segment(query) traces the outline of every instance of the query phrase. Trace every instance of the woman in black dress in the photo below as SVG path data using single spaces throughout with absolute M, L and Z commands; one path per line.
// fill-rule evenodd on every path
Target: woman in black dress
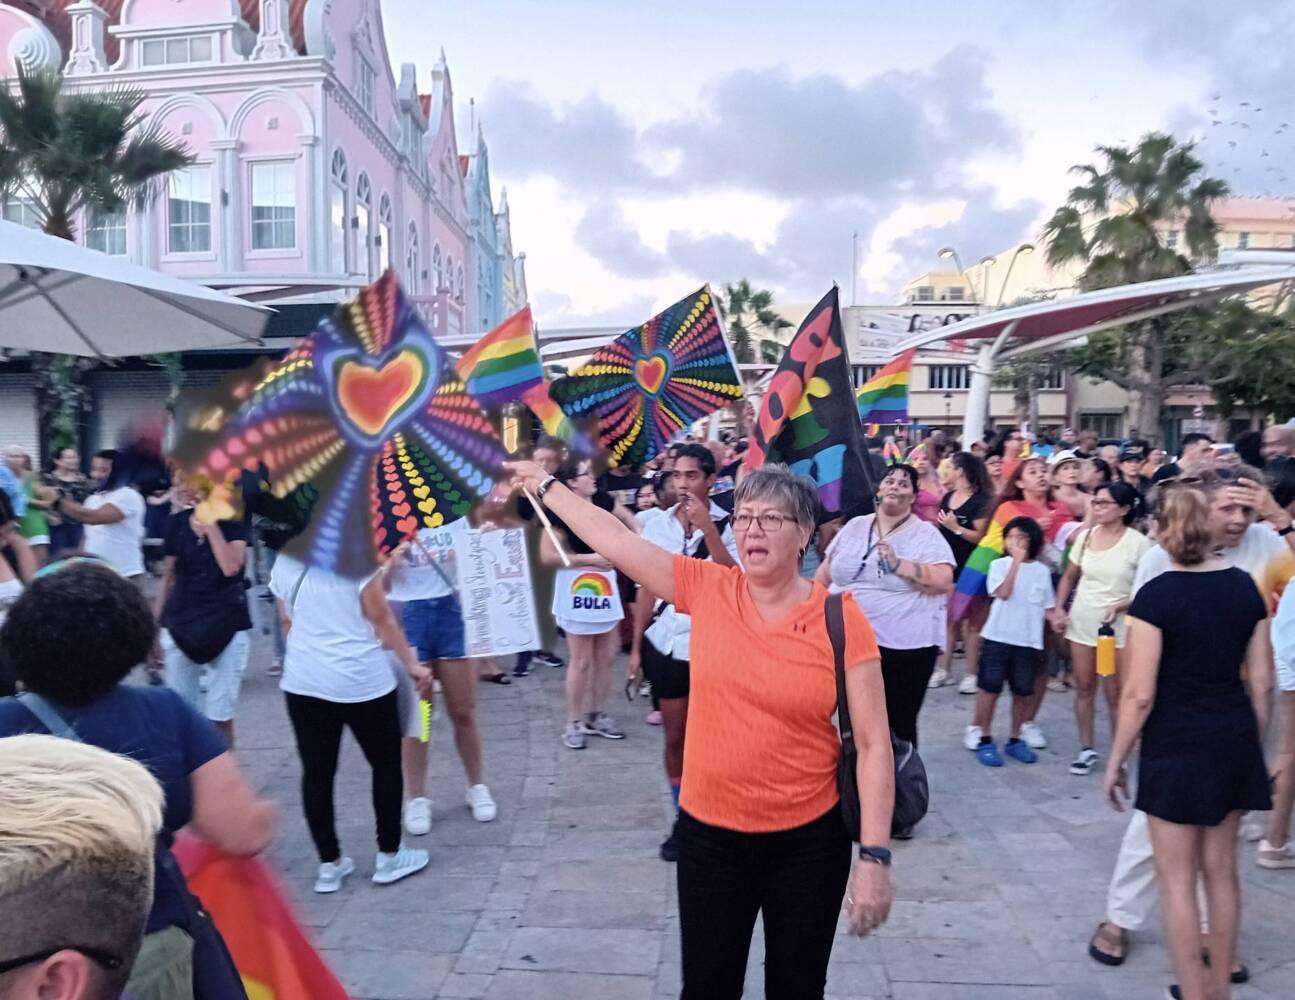
M 941 533 L 949 544 L 955 559 L 955 584 L 969 557 L 986 531 L 991 505 L 994 498 L 994 485 L 984 461 L 969 452 L 956 452 L 949 459 L 951 489 L 942 497 L 936 519 Z M 979 628 L 983 622 L 974 620 L 984 615 L 965 618 L 964 650 L 966 668 L 963 685 L 974 694 L 980 637 Z M 942 662 L 934 672 L 928 686 L 935 689 L 952 682 L 951 671 L 957 636 L 957 625 L 950 617 L 947 642 Z
M 1180 987 L 1172 995 L 1189 1000 L 1220 1000 L 1229 996 L 1229 972 L 1233 965 L 1240 914 L 1240 892 L 1235 858 L 1238 827 L 1242 812 L 1272 807 L 1260 737 L 1272 680 L 1265 605 L 1252 578 L 1216 556 L 1209 499 L 1202 490 L 1179 485 L 1163 500 L 1159 541 L 1171 559 L 1170 570 L 1142 585 L 1129 608 L 1128 672 L 1104 788 L 1112 806 L 1121 811 L 1120 795 L 1128 796 L 1124 762 L 1141 736 L 1136 808 L 1147 813 L 1167 939 Z M 1204 966 L 1195 885 L 1203 876 L 1208 912 L 1211 964 Z M 1249 688 L 1241 679 L 1244 664 Z

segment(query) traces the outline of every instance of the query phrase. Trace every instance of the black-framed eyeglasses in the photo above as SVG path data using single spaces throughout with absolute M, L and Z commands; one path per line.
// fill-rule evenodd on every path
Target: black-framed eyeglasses
M 124 963 L 124 959 L 97 948 L 71 945 L 63 945 L 19 958 L 0 961 L 0 975 L 21 967 L 46 960 L 62 951 L 74 951 L 86 956 L 108 971 L 118 970 Z
M 766 512 L 758 515 L 744 513 L 735 515 L 732 520 L 732 526 L 735 531 L 748 531 L 753 522 L 758 524 L 762 531 L 768 534 L 777 532 L 787 523 L 795 519 L 776 512 Z

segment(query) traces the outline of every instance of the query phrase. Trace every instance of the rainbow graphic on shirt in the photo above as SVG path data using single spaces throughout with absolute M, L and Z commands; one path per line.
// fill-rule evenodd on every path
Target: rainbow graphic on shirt
M 571 585 L 572 605 L 573 610 L 596 611 L 609 610 L 612 606 L 612 586 L 607 577 L 597 573 L 583 573 L 574 579 Z

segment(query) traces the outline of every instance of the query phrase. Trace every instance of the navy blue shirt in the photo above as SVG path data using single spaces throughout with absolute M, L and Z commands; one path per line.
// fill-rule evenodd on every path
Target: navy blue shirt
M 208 720 L 202 717 L 171 689 L 119 685 L 92 705 L 76 707 L 50 702 L 85 743 L 131 758 L 146 766 L 163 788 L 165 798 L 160 848 L 171 843 L 172 835 L 191 821 L 193 808 L 190 774 L 228 749 L 225 739 Z M 155 871 L 155 898 L 146 929 L 146 934 L 185 923 L 184 903 L 160 869 Z M 0 737 L 48 732 L 42 723 L 15 698 L 0 699 Z

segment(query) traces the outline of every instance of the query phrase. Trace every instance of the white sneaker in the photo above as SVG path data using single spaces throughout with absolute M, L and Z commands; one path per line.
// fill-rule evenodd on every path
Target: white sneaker
M 412 836 L 420 836 L 427 835 L 430 831 L 432 819 L 432 805 L 430 799 L 425 797 L 408 800 L 403 809 L 403 823 L 406 833 Z
M 976 675 L 965 674 L 958 686 L 958 693 L 961 695 L 974 695 L 978 691 Z
M 1047 748 L 1047 741 L 1039 726 L 1034 721 L 1022 722 L 1021 729 L 1021 738 L 1031 749 L 1038 750 Z
M 1240 837 L 1243 842 L 1255 843 L 1264 839 L 1265 825 L 1262 819 L 1263 813 L 1257 814 L 1248 814 L 1243 820 L 1240 827 Z
M 1069 767 L 1069 773 L 1081 776 L 1091 773 L 1096 766 L 1100 756 L 1094 749 L 1085 747 L 1081 749 L 1076 758 Z
M 563 737 L 563 743 L 567 748 L 575 750 L 582 750 L 586 748 L 586 740 L 583 724 L 579 721 L 573 721 L 567 728 Z
M 484 784 L 479 784 L 468 787 L 466 794 L 466 802 L 472 812 L 474 820 L 485 823 L 493 821 L 497 815 L 497 806 L 491 795 L 489 788 Z
M 380 852 L 376 854 L 375 871 L 371 879 L 374 884 L 390 884 L 421 871 L 429 865 L 429 851 L 402 846 L 397 852 L 388 854 Z
M 336 892 L 341 888 L 345 878 L 354 872 L 354 862 L 348 857 L 343 856 L 337 862 L 325 863 L 320 864 L 314 889 L 316 893 L 324 894 Z
M 950 683 L 949 672 L 942 667 L 936 667 L 928 683 L 928 689 L 937 689 Z
M 1273 846 L 1265 839 L 1260 839 L 1256 854 L 1256 862 L 1258 866 L 1268 869 L 1286 869 L 1295 868 L 1295 844 L 1288 840 L 1286 844 L 1279 846 Z
M 978 748 L 983 735 L 981 727 L 974 725 L 968 725 L 965 730 L 963 741 L 964 747 L 969 751 L 975 752 Z

